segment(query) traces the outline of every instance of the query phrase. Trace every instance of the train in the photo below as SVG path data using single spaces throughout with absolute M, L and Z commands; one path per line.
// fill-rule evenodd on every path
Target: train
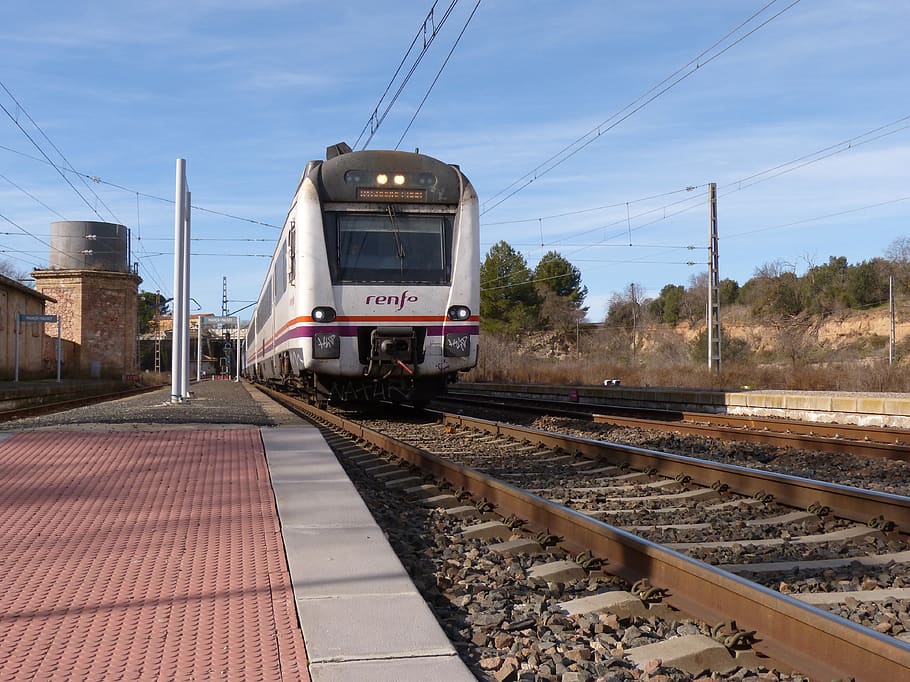
M 388 401 L 422 406 L 477 364 L 479 333 L 479 206 L 476 191 L 459 167 L 418 152 L 379 150 L 354 151 L 345 142 L 327 147 L 325 160 L 310 161 L 302 172 L 246 334 L 245 374 L 249 379 L 301 392 L 314 404 Z

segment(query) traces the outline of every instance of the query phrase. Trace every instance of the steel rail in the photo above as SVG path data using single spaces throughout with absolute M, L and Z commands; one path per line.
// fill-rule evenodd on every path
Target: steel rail
M 0 422 L 8 421 L 68 410 L 88 405 L 139 395 L 162 388 L 162 386 L 143 386 L 143 387 L 110 393 L 96 394 L 90 394 L 79 398 L 75 398 L 62 401 L 46 402 L 36 405 L 0 411 Z
M 755 649 L 772 659 L 819 680 L 851 676 L 858 682 L 905 679 L 910 671 L 910 646 L 880 634 L 676 552 L 462 466 L 338 416 L 323 412 L 305 403 L 266 391 L 289 408 L 346 432 L 368 443 L 497 505 L 500 513 L 513 514 L 528 521 L 530 525 L 563 536 L 566 548 L 575 551 L 587 549 L 609 561 L 609 571 L 631 581 L 647 576 L 652 585 L 670 590 L 666 602 L 699 619 L 710 622 L 734 619 L 740 627 L 756 630 L 761 640 Z M 486 422 L 484 430 L 514 437 L 521 435 L 518 428 Z M 446 415 L 443 423 L 477 427 L 482 421 Z M 595 447 L 596 441 L 575 440 L 580 452 Z M 525 439 L 545 438 L 547 434 L 525 430 Z
M 796 447 L 840 454 L 850 454 L 910 461 L 910 431 L 902 430 L 869 428 L 857 426 L 808 423 L 759 418 L 621 407 L 584 403 L 572 403 L 515 397 L 507 401 L 500 397 L 485 398 L 477 394 L 467 395 L 452 394 L 441 400 L 488 406 L 500 405 L 508 409 L 527 411 L 545 411 L 550 414 L 572 417 L 586 416 L 595 422 L 657 431 L 787 447 Z M 652 415 L 648 417 L 621 416 L 612 412 Z
M 691 482 L 709 488 L 717 482 L 728 485 L 729 489 L 743 495 L 752 496 L 760 494 L 771 495 L 779 503 L 801 509 L 817 504 L 829 507 L 835 515 L 861 523 L 883 516 L 901 528 L 910 529 L 910 497 L 872 491 L 739 466 L 597 440 L 549 432 L 475 418 L 449 414 L 441 416 L 445 424 L 461 426 L 605 461 L 618 465 L 624 463 L 643 471 L 651 471 L 671 479 L 681 474 L 690 476 Z

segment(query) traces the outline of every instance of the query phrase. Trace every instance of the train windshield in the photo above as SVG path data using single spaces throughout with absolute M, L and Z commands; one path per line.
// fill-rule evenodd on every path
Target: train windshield
M 399 214 L 391 206 L 386 214 L 357 214 L 339 213 L 337 217 L 337 281 L 416 282 L 438 284 L 449 283 L 449 221 L 445 216 L 417 214 Z

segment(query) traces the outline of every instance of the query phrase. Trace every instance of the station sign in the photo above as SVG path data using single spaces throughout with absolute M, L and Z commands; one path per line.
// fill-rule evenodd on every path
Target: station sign
M 61 324 L 59 316 L 51 314 L 37 314 L 17 313 L 15 319 L 14 381 L 19 382 L 20 342 L 20 336 L 22 333 L 22 325 L 25 323 L 57 323 L 57 344 L 56 348 L 57 382 L 61 381 L 62 352 L 61 339 Z
M 28 314 L 20 313 L 19 318 L 21 322 L 32 322 L 55 323 L 59 320 L 57 315 L 33 314 Z
M 237 316 L 206 316 L 203 318 L 204 324 L 211 325 L 237 325 Z

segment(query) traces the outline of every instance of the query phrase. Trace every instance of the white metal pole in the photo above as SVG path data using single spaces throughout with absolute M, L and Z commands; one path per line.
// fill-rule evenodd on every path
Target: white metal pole
M 57 382 L 61 383 L 61 364 L 62 360 L 61 331 L 61 317 L 58 313 L 57 318 L 57 344 L 56 348 L 57 372 Z
M 190 366 L 190 327 L 189 323 L 190 273 L 190 244 L 191 222 L 191 194 L 187 189 L 186 195 L 185 222 L 183 252 L 183 328 L 185 332 L 182 349 L 183 359 L 182 388 L 182 396 L 184 400 L 190 398 L 189 384 Z
M 16 313 L 14 324 L 14 335 L 15 339 L 14 362 L 15 366 L 14 375 L 14 381 L 19 382 L 19 334 L 21 326 L 20 317 L 22 313 Z
M 183 264 L 184 235 L 186 223 L 185 218 L 186 186 L 186 164 L 185 159 L 177 158 L 176 164 L 175 216 L 174 237 L 174 291 L 172 317 L 172 384 L 171 403 L 182 402 L 183 398 L 181 391 L 181 378 L 183 374 L 181 346 L 182 338 L 185 333 L 181 327 L 181 323 L 183 315 L 183 279 L 182 274 Z
M 239 382 L 240 378 L 240 360 L 241 356 L 240 339 L 240 320 L 239 315 L 236 317 L 236 321 L 237 337 L 236 342 L 237 352 L 236 359 L 237 357 L 236 366 L 236 381 Z
M 197 370 L 196 377 L 197 383 L 201 381 L 202 351 L 202 336 L 204 320 L 203 316 L 198 316 L 197 333 Z

